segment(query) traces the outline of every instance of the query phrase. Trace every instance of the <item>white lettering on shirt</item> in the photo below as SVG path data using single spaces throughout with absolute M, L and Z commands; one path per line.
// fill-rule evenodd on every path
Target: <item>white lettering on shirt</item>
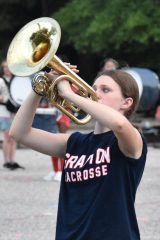
M 107 147 L 107 149 L 103 149 L 101 148 L 97 149 L 96 153 L 88 156 L 86 155 L 77 156 L 71 155 L 68 153 L 66 154 L 64 170 L 65 170 L 65 181 L 68 182 L 80 182 L 85 181 L 91 179 L 98 178 L 102 176 L 106 176 L 108 174 L 110 162 L 110 147 Z

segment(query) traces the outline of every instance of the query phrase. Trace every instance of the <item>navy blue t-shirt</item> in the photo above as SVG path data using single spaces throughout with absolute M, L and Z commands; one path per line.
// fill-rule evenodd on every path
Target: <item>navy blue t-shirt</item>
M 142 176 L 146 159 L 147 148 L 145 142 L 143 145 L 143 151 L 141 157 L 137 160 L 125 156 L 119 149 L 117 140 L 113 132 L 109 130 L 109 132 L 98 134 L 91 133 L 87 134 L 82 134 L 77 132 L 71 135 L 68 141 L 64 167 L 61 183 L 59 200 L 56 235 L 56 240 L 139 240 L 140 236 L 136 217 L 134 204 L 136 191 Z

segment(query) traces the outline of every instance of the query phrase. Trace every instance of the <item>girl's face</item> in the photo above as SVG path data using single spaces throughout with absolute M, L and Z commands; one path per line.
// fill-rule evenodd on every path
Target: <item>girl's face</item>
M 111 77 L 102 75 L 103 76 L 98 77 L 94 83 L 93 88 L 95 91 L 98 98 L 98 102 L 99 102 L 115 109 L 116 110 L 121 111 L 123 112 L 125 108 L 125 100 L 126 100 L 123 96 L 120 87 Z

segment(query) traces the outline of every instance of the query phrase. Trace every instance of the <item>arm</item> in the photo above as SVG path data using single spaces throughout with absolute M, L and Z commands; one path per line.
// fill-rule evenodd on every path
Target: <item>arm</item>
M 132 125 L 126 117 L 124 116 L 119 112 L 110 107 L 94 101 L 82 97 L 74 93 L 70 87 L 70 86 L 67 81 L 63 81 L 58 84 L 59 94 L 63 97 L 71 102 L 72 102 L 87 113 L 91 115 L 101 126 L 101 128 L 106 129 L 104 130 L 110 129 L 114 132 L 118 140 L 119 146 L 121 150 L 126 156 L 131 157 L 137 159 L 141 156 L 143 144 L 141 136 L 139 132 Z
M 112 130 L 115 134 L 118 140 L 119 147 L 124 154 L 129 157 L 131 157 L 137 159 L 141 156 L 143 144 L 141 136 L 137 129 L 128 121 L 128 119 L 119 112 L 107 106 L 94 101 L 89 100 L 85 98 L 79 96 L 75 94 L 73 95 L 69 94 L 67 99 L 73 102 L 82 109 L 86 112 L 90 114 L 93 118 L 103 126 L 107 128 Z
M 32 124 L 36 109 L 40 101 L 41 97 L 36 94 L 33 92 L 31 92 L 18 111 L 15 117 L 10 130 L 10 134 L 16 141 L 21 143 L 37 151 L 53 156 L 57 156 L 64 157 L 67 142 L 69 135 L 67 134 L 56 134 L 50 133 L 37 129 L 32 128 Z
M 35 150 L 49 155 L 54 156 L 64 157 L 65 155 L 67 143 L 69 136 L 69 134 L 56 134 L 50 133 L 37 129 L 32 128 L 32 124 L 34 117 L 37 108 L 40 103 L 41 97 L 36 94 L 36 93 L 32 91 L 28 97 L 24 102 L 18 111 L 15 117 L 10 130 L 10 135 L 18 142 L 20 142 L 25 145 Z M 66 63 L 75 73 L 79 72 L 76 65 L 71 65 Z M 52 80 L 56 79 L 57 74 L 55 71 L 51 71 L 52 73 Z

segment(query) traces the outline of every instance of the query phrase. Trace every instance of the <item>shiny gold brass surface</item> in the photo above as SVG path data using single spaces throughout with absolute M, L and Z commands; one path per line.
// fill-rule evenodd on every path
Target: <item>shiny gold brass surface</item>
M 76 93 L 83 97 L 88 98 L 92 100 L 97 101 L 96 95 L 92 87 L 90 86 L 67 66 L 55 54 L 59 45 L 61 34 L 60 26 L 57 21 L 51 18 L 43 17 L 45 18 L 39 18 L 30 22 L 23 27 L 16 35 L 12 41 L 9 47 L 7 55 L 7 60 L 10 71 L 15 75 L 20 76 L 28 76 L 37 73 L 34 77 L 32 82 L 32 86 L 35 92 L 42 96 L 46 96 L 50 102 L 73 120 L 77 124 L 82 125 L 86 123 L 91 120 L 91 116 L 87 114 L 83 119 L 78 119 L 75 115 L 81 111 L 78 107 L 59 96 L 57 88 L 57 83 L 63 79 L 67 79 L 70 83 L 70 84 L 77 87 Z M 52 82 L 41 74 L 38 73 L 40 71 L 46 66 L 53 69 L 57 72 L 59 76 L 56 80 Z

